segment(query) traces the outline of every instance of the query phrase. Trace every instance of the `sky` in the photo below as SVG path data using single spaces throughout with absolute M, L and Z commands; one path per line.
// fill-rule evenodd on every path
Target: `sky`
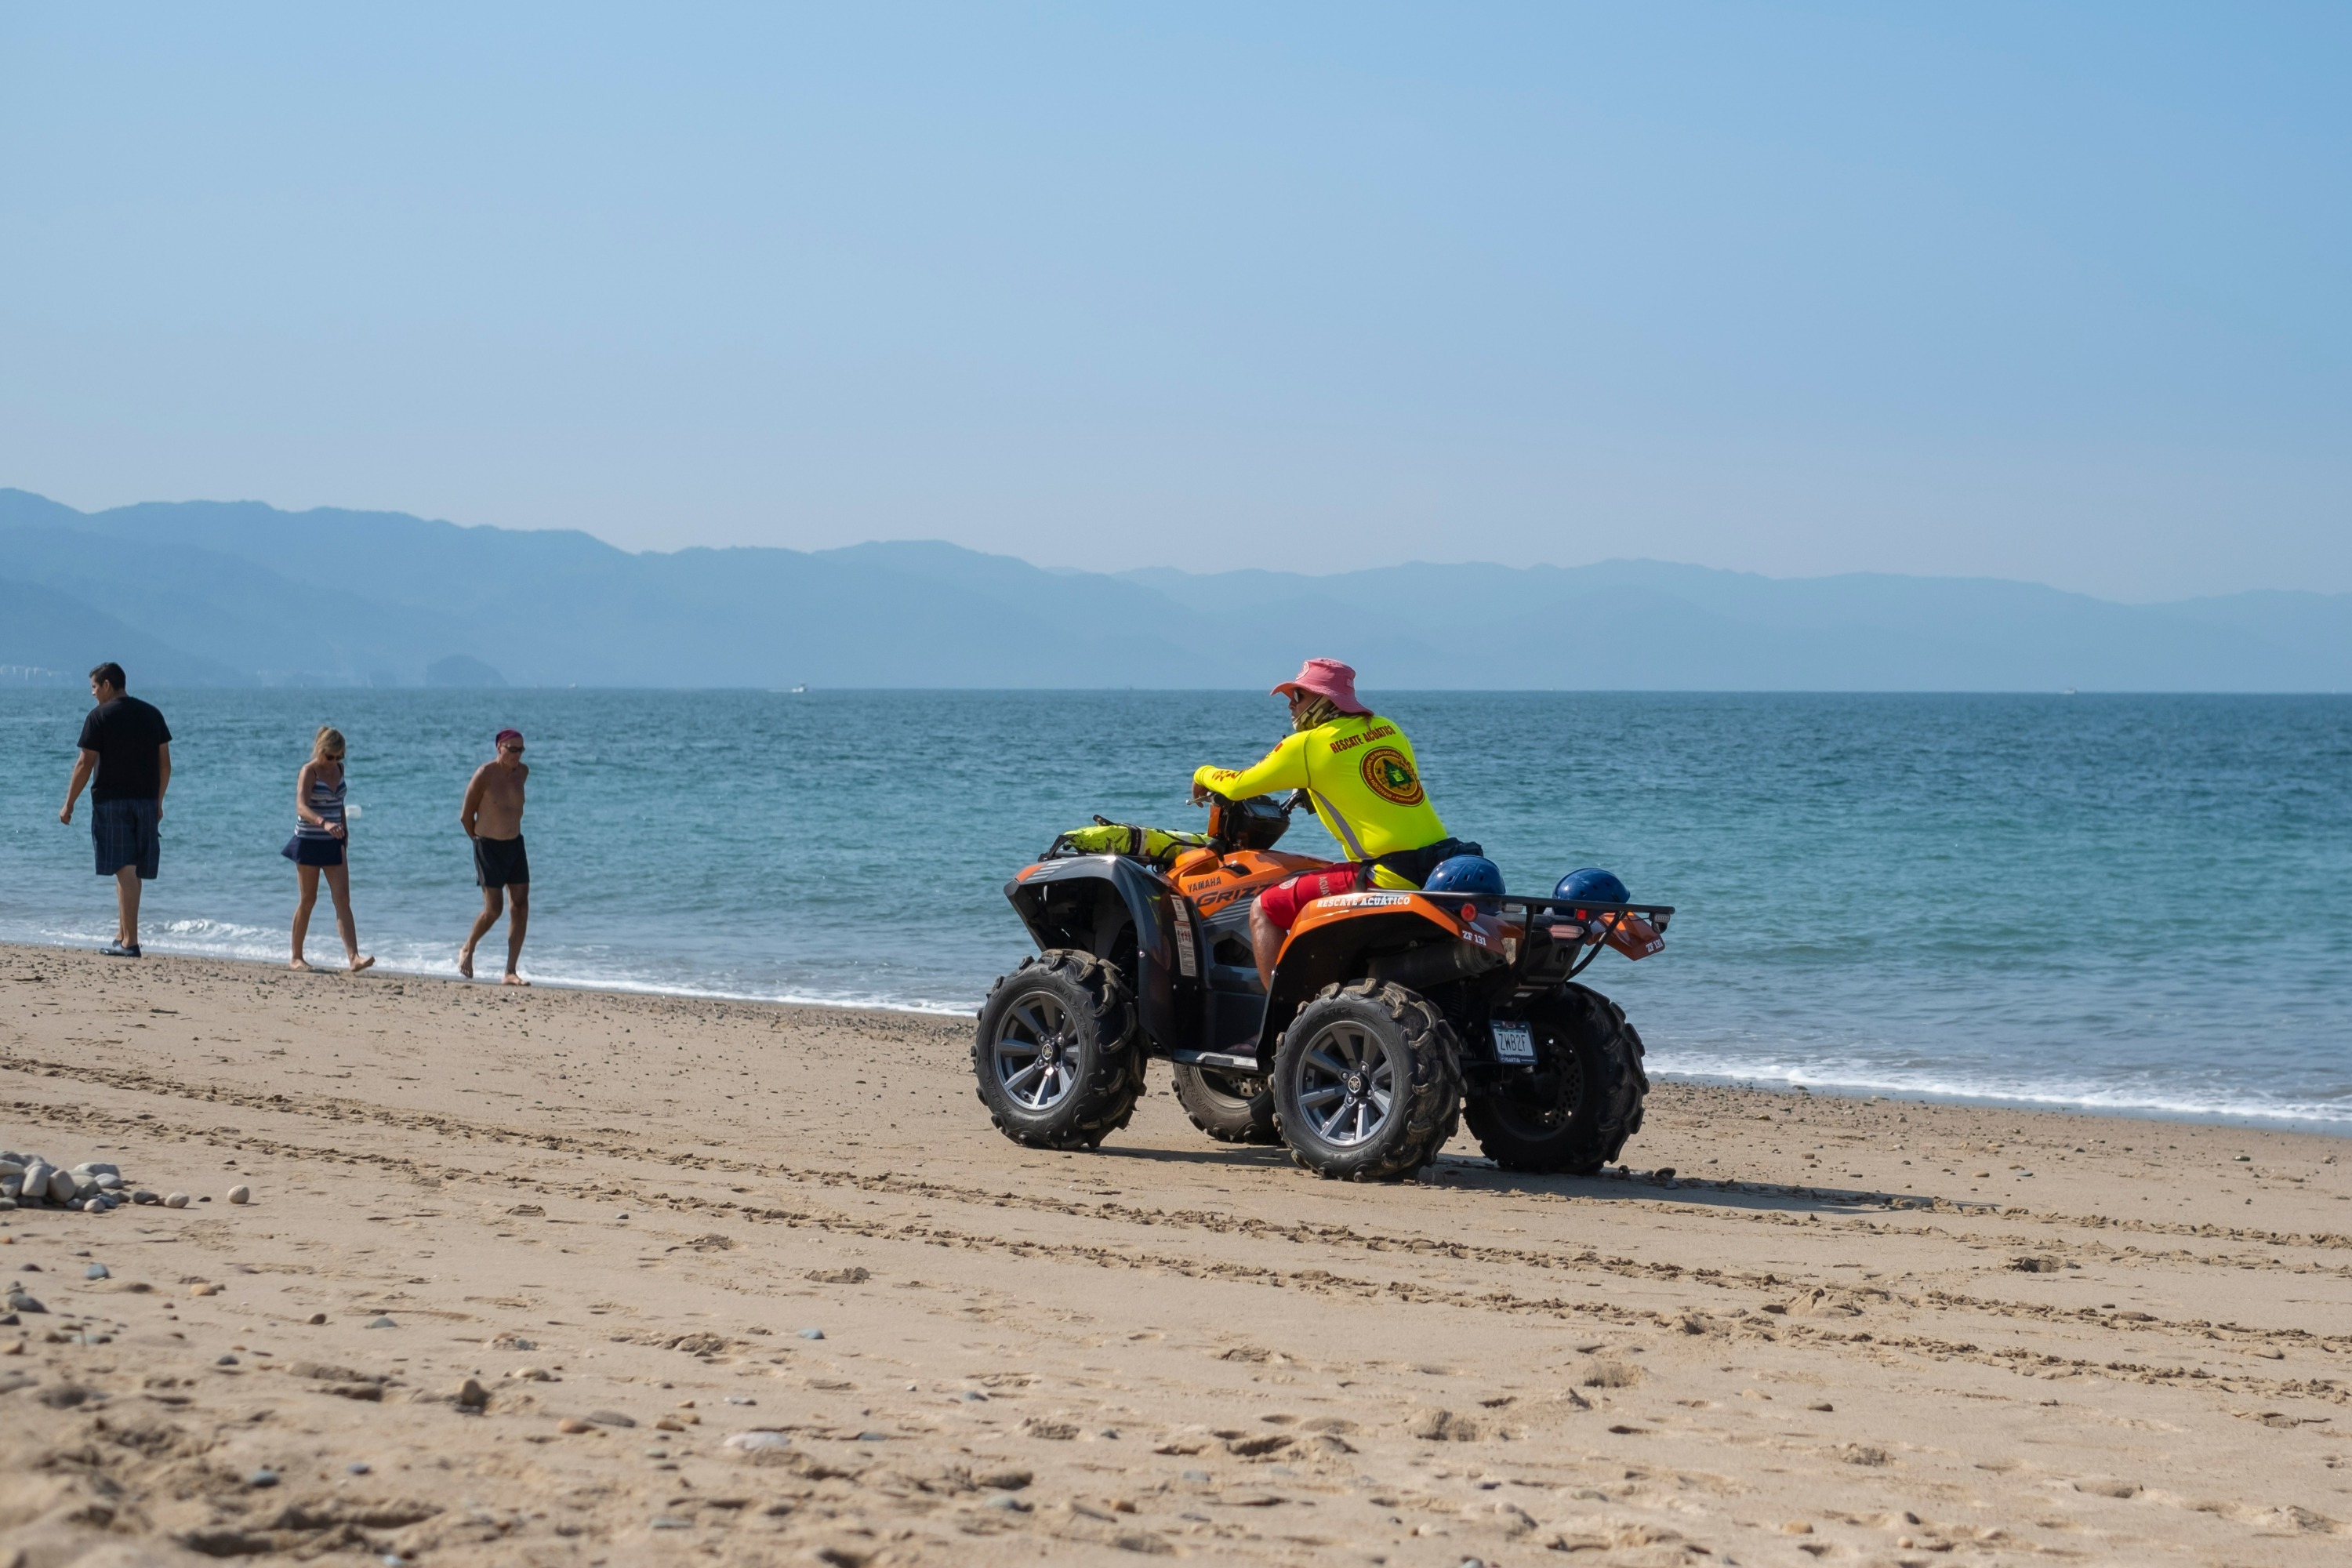
M 0 0 L 0 480 L 84 508 L 195 498 L 390 509 L 505 528 L 580 527 L 633 550 L 936 537 L 1057 566 L 1328 571 L 1421 560 L 1559 563 L 1640 555 L 1790 576 L 1853 571 L 2007 576 L 2137 601 L 2272 586 L 2352 592 L 2352 8 L 2337 5 L 1418 5 L 62 7 Z

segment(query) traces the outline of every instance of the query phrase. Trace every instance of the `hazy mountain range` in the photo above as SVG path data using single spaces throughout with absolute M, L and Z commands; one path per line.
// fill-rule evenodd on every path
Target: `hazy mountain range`
M 887 542 L 814 552 L 747 548 L 629 553 L 580 531 L 519 531 L 330 508 L 290 514 L 257 502 L 147 503 L 88 514 L 22 490 L 0 489 L 0 679 L 72 681 L 101 658 L 123 662 L 137 686 L 257 684 L 940 687 L 1261 687 L 1312 652 L 1348 658 L 1376 688 L 2006 690 L 2352 690 L 2352 596 L 2271 591 L 2134 606 L 2011 581 L 1860 574 L 1788 580 L 1640 560 L 1572 568 L 1417 564 L 1326 575 L 1162 568 L 1112 574 L 1055 571 L 940 542 Z M 1247 541 L 1206 534 L 1219 562 L 1246 554 Z

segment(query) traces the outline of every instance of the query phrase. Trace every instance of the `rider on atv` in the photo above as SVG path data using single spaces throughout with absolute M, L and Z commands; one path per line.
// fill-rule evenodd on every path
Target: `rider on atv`
M 1232 799 L 1305 789 L 1318 816 L 1350 858 L 1324 870 L 1300 873 L 1265 889 L 1252 905 L 1250 920 L 1253 953 L 1262 984 L 1268 984 L 1284 941 L 1303 905 L 1314 900 L 1366 887 L 1419 889 L 1439 863 L 1454 856 L 1480 854 L 1479 847 L 1453 839 L 1426 796 L 1411 743 L 1394 721 L 1373 713 L 1356 698 L 1353 668 L 1333 658 L 1307 658 L 1297 677 L 1272 689 L 1288 699 L 1295 731 L 1254 767 L 1240 771 L 1202 765 L 1192 776 L 1192 797 L 1199 803 L 1212 791 Z

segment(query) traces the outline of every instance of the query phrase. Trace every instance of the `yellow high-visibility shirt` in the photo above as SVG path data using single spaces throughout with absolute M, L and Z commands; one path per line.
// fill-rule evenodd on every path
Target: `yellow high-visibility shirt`
M 1423 847 L 1447 837 L 1446 828 L 1427 799 L 1411 742 L 1394 722 L 1379 715 L 1343 716 L 1311 731 L 1291 733 L 1254 767 L 1239 771 L 1203 765 L 1192 775 L 1194 784 L 1234 799 L 1304 788 L 1308 791 L 1318 816 L 1352 861 L 1366 861 L 1381 855 Z M 1380 867 L 1372 879 L 1380 887 L 1408 888 L 1414 884 Z

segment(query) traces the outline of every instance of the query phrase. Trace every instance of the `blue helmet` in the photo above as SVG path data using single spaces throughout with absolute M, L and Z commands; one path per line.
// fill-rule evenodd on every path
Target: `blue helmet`
M 1444 859 L 1432 871 L 1424 884 L 1425 890 L 1501 898 L 1505 892 L 1505 885 L 1499 868 L 1481 855 L 1460 855 Z
M 1586 868 L 1570 873 L 1559 882 L 1553 897 L 1563 900 L 1579 899 L 1599 903 L 1623 904 L 1632 902 L 1631 894 L 1623 883 L 1612 872 L 1597 868 Z

